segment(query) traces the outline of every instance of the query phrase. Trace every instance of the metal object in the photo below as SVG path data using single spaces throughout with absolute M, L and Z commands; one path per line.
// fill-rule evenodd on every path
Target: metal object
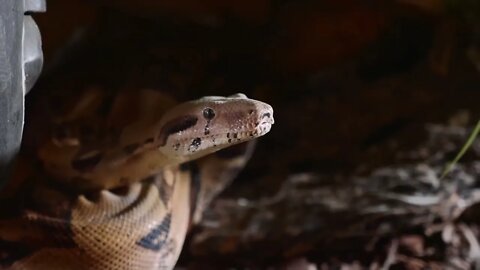
M 39 31 L 33 19 L 29 14 L 33 12 L 43 12 L 46 8 L 45 0 L 1 0 L 0 5 L 0 188 L 7 182 L 16 156 L 20 148 L 24 121 L 24 98 L 26 94 L 31 88 L 40 74 L 43 63 L 43 57 L 41 49 L 41 39 Z

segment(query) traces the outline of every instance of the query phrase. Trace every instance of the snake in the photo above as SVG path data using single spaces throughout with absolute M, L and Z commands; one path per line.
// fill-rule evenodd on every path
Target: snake
M 201 220 L 203 212 L 215 196 L 235 177 L 251 156 L 256 139 L 268 133 L 274 123 L 272 107 L 266 103 L 252 99 L 240 93 L 229 96 L 208 96 L 178 104 L 151 91 L 126 92 L 118 94 L 103 117 L 98 117 L 98 109 L 104 107 L 107 99 L 96 87 L 85 91 L 79 99 L 60 114 L 49 116 L 50 128 L 45 139 L 40 141 L 38 133 L 32 136 L 39 140 L 32 155 L 38 161 L 33 173 L 14 188 L 15 199 L 22 203 L 3 203 L 9 200 L 0 201 L 4 206 L 19 204 L 15 209 L 0 215 L 0 269 L 173 269 L 178 259 L 189 228 Z

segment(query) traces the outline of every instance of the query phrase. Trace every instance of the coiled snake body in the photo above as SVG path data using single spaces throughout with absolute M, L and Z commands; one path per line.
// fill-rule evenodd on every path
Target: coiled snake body
M 225 97 L 206 97 L 171 107 L 155 103 L 155 98 L 143 98 L 141 117 L 127 123 L 110 125 L 113 121 L 111 117 L 99 125 L 93 121 L 85 121 L 85 115 L 98 105 L 98 91 L 88 92 L 60 118 L 52 120 L 56 126 L 45 141 L 35 147 L 43 170 L 16 187 L 16 200 L 24 203 L 0 219 L 0 268 L 5 269 L 172 269 L 178 259 L 190 222 L 198 222 L 206 205 L 236 174 L 249 158 L 253 144 L 249 141 L 267 133 L 273 123 L 273 110 L 268 104 L 247 98 L 243 93 Z M 97 131 L 92 139 L 79 131 L 82 126 L 97 125 Z M 117 121 L 129 117 L 116 115 Z M 115 112 L 115 101 L 111 110 Z

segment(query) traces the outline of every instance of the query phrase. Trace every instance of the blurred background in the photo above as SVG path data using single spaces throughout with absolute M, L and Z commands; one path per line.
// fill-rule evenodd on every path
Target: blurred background
M 458 152 L 479 117 L 480 81 L 480 2 L 473 0 L 380 1 L 358 0 L 246 0 L 242 1 L 204 0 L 135 0 L 47 0 L 47 13 L 34 15 L 42 34 L 45 62 L 43 74 L 38 84 L 27 96 L 27 106 L 45 91 L 70 92 L 95 87 L 110 89 L 154 89 L 171 95 L 178 100 L 194 99 L 206 95 L 227 95 L 240 92 L 273 105 L 275 113 L 275 125 L 268 135 L 260 139 L 254 156 L 239 176 L 209 208 L 202 223 L 193 229 L 185 245 L 178 269 L 471 269 L 480 262 L 478 206 L 480 181 L 479 144 L 475 144 L 450 175 L 440 180 L 441 170 Z M 27 108 L 26 125 L 34 125 L 37 116 L 29 113 Z

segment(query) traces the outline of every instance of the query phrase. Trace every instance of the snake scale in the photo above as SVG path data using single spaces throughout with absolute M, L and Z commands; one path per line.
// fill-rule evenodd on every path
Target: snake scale
M 2 200 L 2 209 L 9 209 L 0 215 L 0 269 L 172 269 L 177 261 L 189 226 L 199 221 L 206 206 L 241 169 L 251 155 L 255 139 L 267 133 L 274 122 L 272 106 L 249 98 L 242 93 L 226 97 L 209 96 L 176 105 L 173 101 L 149 90 L 120 93 L 110 102 L 108 112 L 99 117 L 98 113 L 107 100 L 96 87 L 86 90 L 74 104 L 49 115 L 49 127 L 46 137 L 31 131 L 39 131 L 34 127 L 26 130 L 26 142 L 29 134 L 35 139 L 33 157 L 38 161 L 33 173 L 18 183 L 13 184 L 8 193 L 15 196 Z

